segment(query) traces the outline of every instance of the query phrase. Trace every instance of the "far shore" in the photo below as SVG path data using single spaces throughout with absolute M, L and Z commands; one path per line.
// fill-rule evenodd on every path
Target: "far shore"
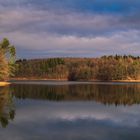
M 93 81 L 93 83 L 97 82 L 101 83 L 105 82 L 103 83 L 140 83 L 140 80 L 109 80 L 111 81 L 107 80 L 102 81 L 104 80 L 82 80 L 74 81 L 70 81 L 67 79 L 36 79 L 30 78 L 32 79 L 24 78 L 19 78 L 15 79 L 17 78 L 11 78 L 13 79 L 9 79 L 9 81 L 5 82 L 1 81 L 0 83 L 0 87 L 7 86 L 15 82 L 16 83 L 25 82 L 29 82 L 27 81 L 32 82 L 32 81 L 35 82 L 42 81 L 46 81 L 50 82 L 48 81 L 55 82 L 78 82 L 76 83 L 81 82 L 81 83 L 84 82 L 82 83 L 87 82 L 88 84 L 88 82 L 92 83 Z
M 10 82 L 0 82 L 0 86 L 5 86 L 10 85 Z
M 122 83 L 140 83 L 140 80 L 96 80 L 92 79 L 94 80 L 82 80 L 72 81 L 75 82 L 107 82 Z M 41 78 L 40 79 L 38 78 L 39 79 L 35 78 L 11 78 L 13 79 L 8 80 L 12 82 L 13 81 L 61 81 L 59 82 L 63 81 L 64 83 L 64 81 L 69 82 L 69 80 L 67 79 L 47 79 L 43 78 L 45 79 Z

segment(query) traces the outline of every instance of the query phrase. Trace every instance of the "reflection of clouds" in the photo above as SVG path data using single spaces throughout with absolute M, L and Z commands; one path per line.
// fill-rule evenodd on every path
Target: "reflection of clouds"
M 48 122 L 51 120 L 60 120 L 75 121 L 79 119 L 87 119 L 103 120 L 107 120 L 115 124 L 116 125 L 120 125 L 135 126 L 135 128 L 138 124 L 139 123 L 136 123 L 140 121 L 139 117 L 140 115 L 140 110 L 139 106 L 136 105 L 127 107 L 119 106 L 118 107 L 112 106 L 105 106 L 98 103 L 92 102 L 48 102 L 44 102 L 36 101 L 36 103 L 35 105 L 33 100 L 32 103 L 29 102 L 28 106 L 21 106 L 17 112 L 17 117 L 16 122 L 19 123 L 23 121 L 26 122 L 26 121 L 33 122 L 36 120 L 43 120 L 45 123 L 46 121 Z M 34 116 L 34 118 L 31 117 Z
M 82 140 L 80 139 L 88 140 L 92 139 L 99 140 L 120 140 L 123 138 L 128 140 L 134 138 L 138 139 L 140 138 L 139 134 L 140 110 L 138 105 L 128 106 L 127 107 L 121 106 L 116 107 L 114 106 L 105 106 L 101 104 L 93 102 L 57 102 L 26 100 L 22 101 L 16 100 L 17 107 L 16 118 L 13 123 L 9 125 L 7 129 L 3 129 L 0 131 L 0 135 L 3 139 L 6 138 L 6 140 L 11 140 L 11 136 L 16 140 L 47 140 L 56 139 L 60 140 L 65 139 L 65 140 L 70 139 Z

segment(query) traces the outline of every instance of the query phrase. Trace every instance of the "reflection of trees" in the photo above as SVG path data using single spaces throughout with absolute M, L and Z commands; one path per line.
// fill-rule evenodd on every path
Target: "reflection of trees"
M 2 127 L 6 127 L 8 125 L 9 121 L 9 120 L 13 120 L 15 115 L 14 104 L 13 106 L 12 98 L 12 94 L 10 94 L 10 92 L 9 87 L 1 87 L 0 90 L 0 122 L 2 126 Z
M 26 99 L 24 98 L 36 99 L 53 100 L 57 101 L 66 100 L 74 101 L 75 100 L 92 100 L 103 103 L 103 104 L 128 105 L 136 104 L 140 104 L 140 86 L 139 84 L 111 85 L 89 85 L 85 85 L 81 84 L 83 85 L 61 85 L 57 86 L 51 85 L 17 85 L 12 87 L 14 91 L 16 97 L 19 98 Z

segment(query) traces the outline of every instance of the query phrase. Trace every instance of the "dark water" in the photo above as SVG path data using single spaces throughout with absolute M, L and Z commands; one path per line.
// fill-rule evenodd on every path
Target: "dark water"
M 140 84 L 125 84 L 117 83 L 119 84 L 111 83 L 93 83 L 95 84 L 87 83 L 46 82 L 34 83 L 36 82 L 31 82 L 28 84 L 22 82 L 19 84 L 14 84 L 8 87 L 0 87 L 0 140 L 140 140 Z

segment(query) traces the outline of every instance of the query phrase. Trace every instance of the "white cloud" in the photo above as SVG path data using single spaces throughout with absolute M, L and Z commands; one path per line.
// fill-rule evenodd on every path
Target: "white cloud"
M 42 53 L 46 51 L 46 52 L 50 53 L 50 55 L 54 56 L 55 54 L 65 56 L 65 54 L 82 56 L 92 56 L 110 54 L 129 54 L 138 55 L 140 52 L 139 48 L 140 44 L 140 41 L 138 40 L 139 32 L 134 30 L 126 32 L 116 32 L 118 33 L 111 35 L 113 36 L 90 37 L 86 37 L 68 36 L 52 35 L 45 33 L 38 33 L 38 34 L 22 32 L 15 32 L 3 34 L 12 40 L 12 43 L 16 45 L 18 50 L 19 48 L 21 51 L 24 47 L 24 49 L 29 51 L 29 52 L 33 51 L 37 53 L 39 51 L 38 56 L 42 51 Z

